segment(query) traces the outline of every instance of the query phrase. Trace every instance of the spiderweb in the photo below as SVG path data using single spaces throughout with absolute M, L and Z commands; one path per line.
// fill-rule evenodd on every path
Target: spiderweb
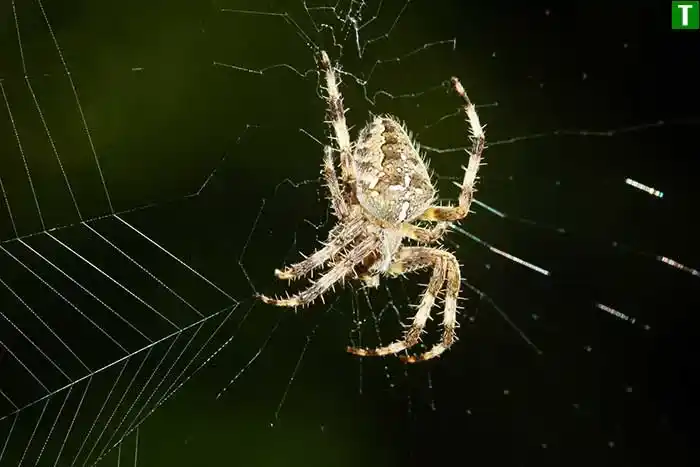
M 56 2 L 7 3 L 0 9 L 7 20 L 2 31 L 3 57 L 0 63 L 0 86 L 3 114 L 0 132 L 0 257 L 0 465 L 92 465 L 104 456 L 175 392 L 213 352 L 215 332 L 231 317 L 239 302 L 183 259 L 194 256 L 166 239 L 172 228 L 150 211 L 149 206 L 120 210 L 118 206 L 131 204 L 121 191 L 110 189 L 110 174 L 116 174 L 116 184 L 125 179 L 110 162 L 123 151 L 105 125 L 95 132 L 95 123 L 116 115 L 108 109 L 92 110 L 96 97 L 71 71 L 86 71 L 80 56 L 72 55 L 60 42 L 62 25 Z
M 2 463 L 89 464 L 98 461 L 152 465 L 286 464 L 387 465 L 448 457 L 502 465 L 667 462 L 670 451 L 682 458 L 686 441 L 670 394 L 678 387 L 676 366 L 683 340 L 674 330 L 691 324 L 698 259 L 689 249 L 692 230 L 687 214 L 692 186 L 677 175 L 687 169 L 681 154 L 697 123 L 692 106 L 675 108 L 649 90 L 663 69 L 683 69 L 680 53 L 643 72 L 636 62 L 649 59 L 650 42 L 681 46 L 647 10 L 639 20 L 656 34 L 618 26 L 621 13 L 608 11 L 599 32 L 580 45 L 570 36 L 601 22 L 599 7 L 561 9 L 529 6 L 505 14 L 495 8 L 443 4 L 440 10 L 422 1 L 248 3 L 234 0 L 203 6 L 180 2 L 164 11 L 120 4 L 122 11 L 140 10 L 141 25 L 117 21 L 126 31 L 166 24 L 164 45 L 150 36 L 127 61 L 112 49 L 106 68 L 125 96 L 163 108 L 152 121 L 136 116 L 127 124 L 97 118 L 107 109 L 128 105 L 70 80 L 81 59 L 57 60 L 53 72 L 28 70 L 3 77 L 9 116 L 35 119 L 28 135 L 7 125 L 9 157 L 0 168 L 14 221 L 5 225 L 2 278 L 9 286 L 7 315 L 37 343 L 48 346 L 41 355 L 20 335 L 4 336 L 0 387 L 10 402 L 0 426 L 7 434 Z M 304 286 L 273 281 L 271 271 L 315 249 L 333 224 L 317 175 L 327 131 L 313 58 L 314 48 L 322 47 L 343 66 L 343 93 L 353 136 L 371 112 L 397 114 L 418 136 L 436 172 L 442 197 L 453 200 L 465 155 L 466 129 L 444 79 L 457 74 L 476 103 L 489 140 L 475 210 L 445 242 L 464 266 L 460 342 L 439 361 L 407 367 L 392 359 L 354 359 L 343 352 L 347 344 L 374 346 L 398 337 L 426 278 L 419 276 L 386 282 L 375 292 L 350 284 L 303 313 L 285 313 L 248 300 L 254 292 L 279 293 Z M 49 105 L 32 95 L 53 90 L 81 112 L 67 115 L 59 105 L 45 125 L 37 113 L 49 116 Z M 32 395 L 14 375 L 35 380 L 19 362 L 41 367 L 41 385 Z M 23 18 L 41 25 L 62 17 L 35 5 Z M 139 171 L 120 166 L 116 158 L 136 148 Z M 98 26 L 120 16 L 114 12 L 83 11 Z M 85 46 L 55 45 L 52 31 L 46 40 L 52 53 L 85 50 Z M 46 140 L 42 163 L 30 161 L 28 146 Z M 119 213 L 118 205 L 133 206 L 154 198 L 154 207 Z M 48 289 L 28 269 L 60 281 Z M 135 140 L 117 153 L 115 135 Z M 196 187 L 186 201 L 161 202 Z M 82 260 L 84 256 L 117 281 L 111 281 Z M 74 283 L 99 291 L 100 303 Z M 82 326 L 79 309 L 99 325 Z M 94 115 L 84 119 L 90 90 Z M 426 346 L 438 337 L 436 326 L 425 337 Z M 152 51 L 176 53 L 159 62 Z M 162 85 L 186 69 L 176 85 Z M 134 336 L 133 325 L 149 338 Z

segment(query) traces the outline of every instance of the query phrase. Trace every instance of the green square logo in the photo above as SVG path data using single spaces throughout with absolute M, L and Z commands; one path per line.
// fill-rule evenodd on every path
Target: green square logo
M 700 1 L 672 1 L 672 29 L 677 30 L 700 30 Z

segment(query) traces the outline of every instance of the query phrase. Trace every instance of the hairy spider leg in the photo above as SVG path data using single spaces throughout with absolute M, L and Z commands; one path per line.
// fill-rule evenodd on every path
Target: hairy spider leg
M 426 352 L 417 356 L 401 356 L 402 360 L 407 363 L 423 361 L 437 357 L 451 346 L 456 339 L 455 330 L 457 326 L 456 316 L 457 308 L 457 299 L 460 287 L 460 277 L 459 266 L 455 257 L 450 253 L 439 249 L 422 247 L 404 247 L 400 250 L 398 260 L 394 262 L 388 272 L 392 275 L 398 275 L 416 271 L 430 267 L 434 268 L 431 277 L 412 322 L 405 333 L 403 339 L 384 346 L 372 349 L 367 348 L 347 347 L 348 352 L 362 357 L 371 356 L 383 356 L 395 354 L 413 347 L 419 342 L 436 299 L 447 281 L 443 322 L 443 334 L 442 341 Z
M 325 183 L 329 191 L 329 200 L 333 209 L 334 215 L 340 220 L 344 220 L 349 216 L 350 212 L 348 205 L 344 197 L 343 192 L 337 177 L 333 159 L 332 148 L 329 146 L 324 146 L 323 168 L 322 172 Z
M 365 257 L 378 247 L 379 243 L 379 239 L 374 236 L 369 236 L 359 242 L 356 246 L 349 250 L 347 256 L 340 260 L 308 288 L 298 293 L 287 298 L 279 299 L 260 295 L 259 297 L 264 303 L 285 307 L 301 307 L 309 305 L 320 297 L 334 285 L 345 278 L 349 275 L 354 273 L 355 266 L 363 261 Z
M 431 228 L 425 228 L 411 224 L 405 223 L 401 225 L 401 232 L 403 236 L 409 238 L 418 242 L 428 244 L 437 242 L 442 238 L 449 228 L 449 222 L 440 222 Z
M 452 76 L 451 81 L 453 89 L 462 99 L 464 103 L 462 107 L 470 128 L 470 139 L 472 143 L 471 149 L 467 151 L 469 155 L 469 160 L 462 183 L 458 185 L 461 189 L 458 206 L 434 206 L 428 209 L 420 216 L 420 220 L 435 221 L 454 221 L 462 219 L 467 216 L 476 191 L 475 187 L 478 170 L 481 164 L 482 154 L 485 147 L 485 135 L 484 128 L 481 124 L 475 107 L 468 97 L 464 88 L 458 78 Z
M 404 363 L 414 363 L 429 360 L 439 356 L 453 345 L 457 341 L 456 330 L 459 325 L 457 319 L 457 313 L 458 307 L 457 303 L 460 291 L 461 281 L 461 276 L 459 264 L 456 258 L 452 253 L 442 250 L 430 248 L 431 253 L 439 255 L 444 263 L 446 270 L 446 282 L 442 328 L 443 328 L 441 341 L 425 352 L 416 356 L 411 355 L 399 357 Z
M 339 89 L 339 81 L 328 55 L 325 51 L 321 51 L 319 58 L 319 66 L 324 75 L 327 106 L 328 106 L 328 122 L 333 130 L 340 155 L 340 164 L 342 181 L 346 184 L 353 187 L 356 179 L 355 168 L 352 159 L 352 146 L 345 116 L 345 111 Z
M 329 261 L 333 259 L 360 234 L 362 227 L 361 218 L 350 220 L 348 224 L 340 224 L 333 228 L 329 234 L 328 238 L 321 249 L 317 250 L 305 259 L 297 263 L 287 266 L 283 270 L 276 269 L 275 274 L 279 279 L 286 280 L 296 280 L 306 276 L 316 269 L 323 266 Z

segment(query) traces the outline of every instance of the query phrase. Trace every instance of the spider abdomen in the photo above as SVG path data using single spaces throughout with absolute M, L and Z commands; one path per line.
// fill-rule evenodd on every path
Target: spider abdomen
M 391 224 L 398 224 L 414 219 L 425 211 L 434 201 L 435 193 L 426 164 L 420 154 L 417 146 L 403 126 L 390 116 L 381 116 L 373 119 L 360 133 L 354 152 L 354 160 L 356 165 L 357 183 L 356 187 L 358 202 L 374 217 Z

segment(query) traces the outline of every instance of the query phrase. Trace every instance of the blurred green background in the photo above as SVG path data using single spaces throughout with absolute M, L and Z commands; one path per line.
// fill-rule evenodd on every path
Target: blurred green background
M 127 254 L 170 276 L 169 288 L 192 299 L 201 315 L 213 316 L 192 339 L 204 346 L 193 369 L 226 344 L 190 381 L 101 462 L 110 465 L 187 466 L 252 465 L 433 465 L 446 459 L 484 465 L 685 465 L 689 414 L 684 402 L 690 393 L 683 356 L 695 319 L 697 278 L 660 263 L 653 255 L 664 255 L 692 266 L 700 263 L 690 244 L 698 232 L 691 219 L 698 193 L 691 179 L 698 98 L 686 91 L 699 78 L 688 58 L 700 35 L 671 33 L 668 9 L 656 2 L 569 2 L 565 5 L 439 1 L 355 2 L 323 3 L 239 1 L 103 2 L 7 1 L 0 8 L 0 74 L 4 100 L 0 128 L 0 174 L 4 189 L 0 225 L 3 250 L 30 262 L 23 236 L 29 245 L 57 255 L 61 248 L 44 232 L 59 226 L 54 235 L 103 267 L 120 268 L 119 252 L 102 244 L 78 222 L 116 213 L 216 285 L 210 287 L 180 264 L 158 259 L 158 249 L 111 216 L 91 223 Z M 479 207 L 461 226 L 494 247 L 549 270 L 547 277 L 508 260 L 457 232 L 446 245 L 461 259 L 466 285 L 459 345 L 438 361 L 407 368 L 392 359 L 359 361 L 344 354 L 345 345 L 362 335 L 363 342 L 388 341 L 401 333 L 394 312 L 409 316 L 424 277 L 398 281 L 368 296 L 351 286 L 306 311 L 288 314 L 253 302 L 253 292 L 282 293 L 289 285 L 273 281 L 272 270 L 311 251 L 332 225 L 317 177 L 327 130 L 313 55 L 300 32 L 342 64 L 345 103 L 353 136 L 373 113 L 397 114 L 426 146 L 445 149 L 464 147 L 468 133 L 444 80 L 456 74 L 478 106 L 490 142 L 477 199 L 508 215 L 504 219 Z M 0 275 L 8 285 L 0 297 L 4 317 L 0 389 L 31 401 L 34 394 L 10 368 L 26 346 L 10 338 L 9 322 L 27 316 L 16 295 L 30 298 L 52 324 L 98 362 L 115 360 L 104 339 L 84 338 L 18 270 L 7 252 Z M 153 388 L 148 370 L 190 338 L 189 332 L 137 354 L 132 364 L 107 369 L 90 381 L 79 429 L 89 428 L 108 392 L 130 401 Z M 54 419 L 68 421 L 87 380 L 80 383 L 59 418 L 63 394 L 0 421 L 8 440 L 1 465 L 33 464 Z M 201 318 L 164 298 L 163 288 L 123 270 L 120 280 L 181 327 Z M 444 198 L 455 198 L 464 153 L 427 151 Z M 173 329 L 148 313 L 140 314 L 107 284 L 96 288 L 151 336 L 166 336 Z M 84 437 L 72 434 L 59 461 L 60 428 L 40 459 L 47 465 L 70 465 Z M 360 58 L 347 8 L 365 21 L 377 17 L 359 32 L 360 41 L 371 41 Z M 661 200 L 623 184 L 627 176 L 665 192 Z M 632 325 L 594 307 L 603 303 L 637 319 Z M 143 340 L 126 331 L 116 339 L 138 349 Z M 72 273 L 81 281 L 98 281 L 90 268 Z M 97 460 L 102 444 L 93 453 L 82 452 L 77 464 Z M 275 15 L 236 13 L 225 10 L 265 11 Z M 123 412 L 96 427 L 115 425 Z M 542 353 L 518 335 L 518 326 Z

